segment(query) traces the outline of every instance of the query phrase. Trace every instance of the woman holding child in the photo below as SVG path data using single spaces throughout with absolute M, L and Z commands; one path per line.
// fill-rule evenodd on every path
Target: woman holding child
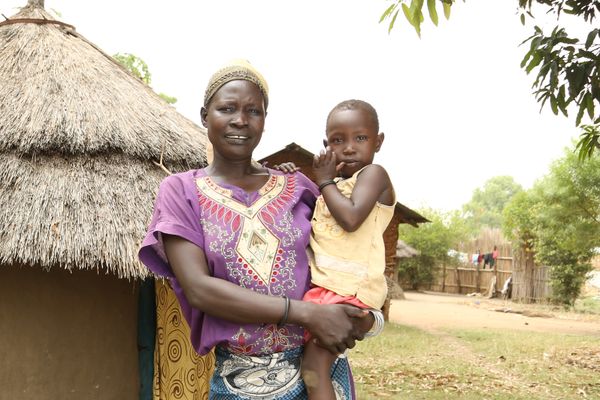
M 252 161 L 253 151 L 261 140 L 268 106 L 268 87 L 263 77 L 247 62 L 236 62 L 216 72 L 210 80 L 205 95 L 201 116 L 214 150 L 214 161 L 205 168 L 168 176 L 162 183 L 157 196 L 153 217 L 140 251 L 140 259 L 154 273 L 169 278 L 191 329 L 191 340 L 198 354 L 205 354 L 215 347 L 216 368 L 211 384 L 210 399 L 306 399 L 307 394 L 300 372 L 304 330 L 308 330 L 320 346 L 338 355 L 362 339 L 373 323 L 372 314 L 348 304 L 317 304 L 300 300 L 310 287 L 309 259 L 307 252 L 311 229 L 310 221 L 319 191 L 316 185 L 300 173 L 288 174 L 265 168 Z M 354 399 L 354 387 L 347 359 L 337 357 L 331 369 L 331 376 L 338 398 Z

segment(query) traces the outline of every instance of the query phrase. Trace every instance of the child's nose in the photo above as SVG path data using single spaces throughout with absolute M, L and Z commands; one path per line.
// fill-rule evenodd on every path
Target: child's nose
M 344 147 L 343 152 L 345 154 L 350 154 L 354 153 L 353 145 L 349 144 Z

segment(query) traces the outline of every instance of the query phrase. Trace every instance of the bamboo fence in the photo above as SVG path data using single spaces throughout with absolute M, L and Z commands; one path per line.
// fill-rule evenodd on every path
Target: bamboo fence
M 504 239 L 498 230 L 487 230 L 477 240 L 459 245 L 457 250 L 466 254 L 469 262 L 452 265 L 441 265 L 435 268 L 433 282 L 426 288 L 429 290 L 457 294 L 470 294 L 477 293 L 487 297 L 501 296 L 500 292 L 506 280 L 512 275 L 512 291 L 511 299 L 521 302 L 542 302 L 547 300 L 551 295 L 549 267 L 536 265 L 534 261 L 534 254 L 523 249 L 513 250 L 511 244 Z M 480 250 L 482 254 L 491 253 L 494 246 L 498 249 L 498 257 L 493 267 L 485 266 L 481 263 L 477 265 L 471 263 L 472 255 Z M 409 287 L 406 282 L 401 282 L 405 287 Z

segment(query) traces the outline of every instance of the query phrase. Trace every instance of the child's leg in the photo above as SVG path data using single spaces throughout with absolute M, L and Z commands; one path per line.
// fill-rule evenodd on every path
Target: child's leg
M 302 376 L 306 386 L 309 400 L 335 400 L 336 398 L 331 379 L 331 367 L 338 356 L 331 353 L 327 350 L 319 346 L 311 339 L 305 344 L 302 362 Z

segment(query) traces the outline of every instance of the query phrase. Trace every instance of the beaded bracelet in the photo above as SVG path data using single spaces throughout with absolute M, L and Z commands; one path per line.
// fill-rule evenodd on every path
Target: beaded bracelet
M 322 183 L 317 187 L 319 187 L 319 191 L 321 191 L 327 186 L 333 184 L 335 184 L 335 181 L 331 179 Z
M 281 327 L 287 323 L 288 316 L 289 314 L 290 304 L 290 300 L 287 296 L 283 296 L 283 297 L 285 301 L 285 307 L 283 316 L 279 322 L 277 324 L 278 327 Z

